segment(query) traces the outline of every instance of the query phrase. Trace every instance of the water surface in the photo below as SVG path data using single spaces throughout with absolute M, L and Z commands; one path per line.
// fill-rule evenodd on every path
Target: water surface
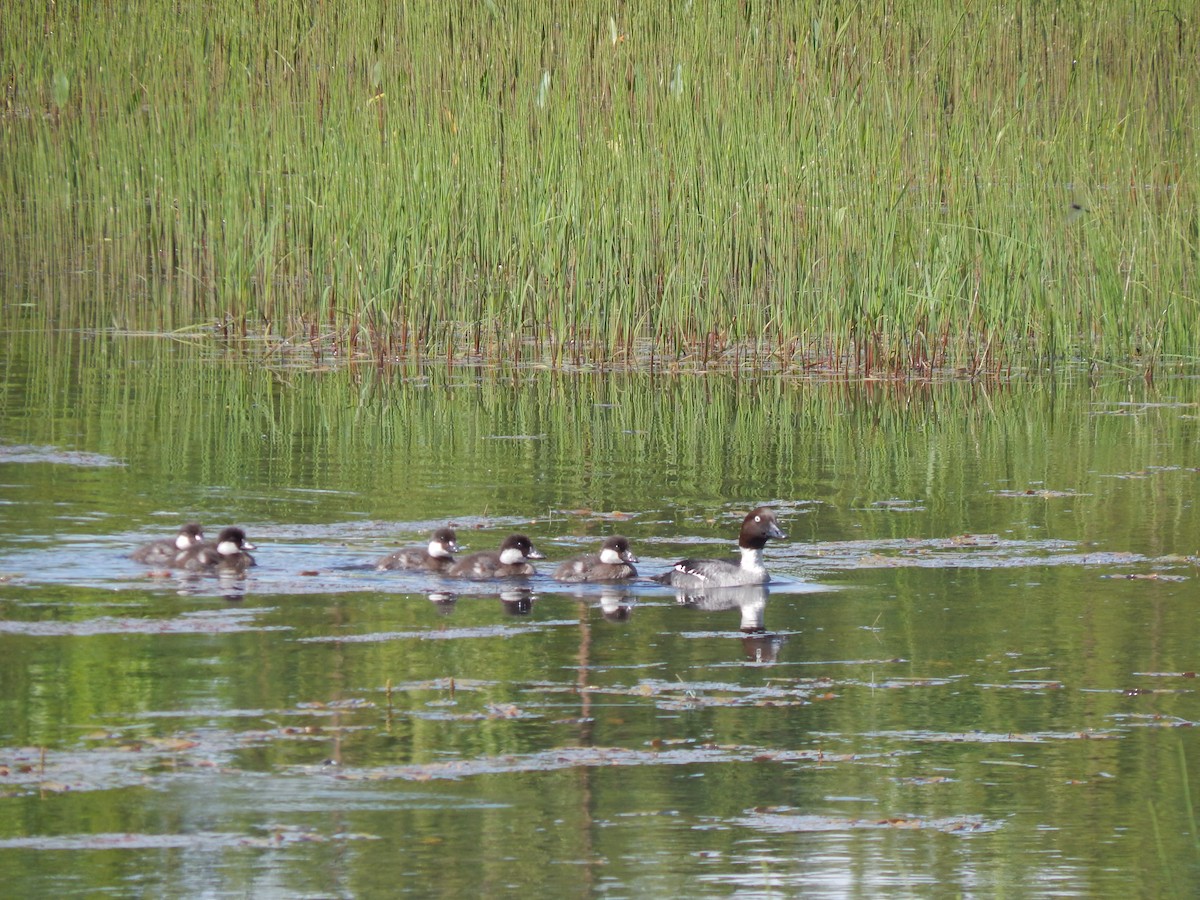
M 0 873 L 14 895 L 320 896 L 427 895 L 692 896 L 1187 895 L 1197 876 L 1196 745 L 1197 386 L 1195 379 L 1032 378 L 996 385 L 815 382 L 774 376 L 281 366 L 255 349 L 116 336 L 11 334 L 0 402 Z M 770 502 L 790 537 L 769 547 L 770 588 L 690 598 L 644 581 L 624 588 L 562 587 L 547 577 L 554 561 L 626 533 L 650 575 L 685 555 L 729 553 L 742 514 Z M 503 588 L 372 569 L 372 560 L 449 520 L 471 550 L 494 547 L 509 530 L 526 531 L 550 559 L 529 583 Z M 245 579 L 185 578 L 136 566 L 128 551 L 189 521 L 242 525 L 258 545 L 259 565 Z

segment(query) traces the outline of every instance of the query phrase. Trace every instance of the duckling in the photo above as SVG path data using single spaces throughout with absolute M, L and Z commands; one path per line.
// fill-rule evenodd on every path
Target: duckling
M 235 527 L 227 527 L 221 531 L 215 543 L 207 543 L 181 551 L 176 555 L 173 566 L 187 570 L 199 572 L 212 571 L 244 573 L 247 568 L 257 565 L 255 559 L 248 551 L 258 548 L 247 540 L 243 529 Z
M 379 559 L 376 564 L 376 570 L 421 569 L 443 573 L 454 564 L 453 554 L 457 552 L 456 531 L 452 528 L 447 527 L 434 530 L 430 541 L 426 547 L 415 547 L 399 549 Z
M 560 564 L 552 576 L 556 581 L 573 583 L 594 582 L 607 582 L 631 579 L 637 577 L 637 569 L 631 564 L 638 561 L 632 553 L 627 539 L 620 536 L 611 536 L 603 542 L 599 553 L 581 554 Z
M 529 538 L 522 534 L 512 534 L 505 538 L 498 551 L 482 551 L 470 554 L 460 559 L 447 570 L 446 574 L 452 577 L 459 577 L 479 580 L 528 576 L 536 574 L 536 568 L 527 560 L 544 559 L 544 555 L 533 546 Z
M 182 526 L 174 539 L 161 539 L 144 545 L 136 549 L 131 555 L 132 559 L 140 563 L 155 566 L 170 566 L 178 554 L 203 543 L 204 538 L 201 526 L 195 523 L 189 523 Z

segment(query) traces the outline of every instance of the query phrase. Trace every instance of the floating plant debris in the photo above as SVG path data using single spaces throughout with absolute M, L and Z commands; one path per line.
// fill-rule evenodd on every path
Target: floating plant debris
M 283 625 L 260 625 L 255 620 L 264 610 L 243 610 L 231 608 L 212 612 L 185 614 L 174 618 L 121 617 L 104 616 L 76 621 L 56 620 L 23 621 L 13 620 L 0 620 L 0 633 L 18 634 L 41 637 L 54 636 L 80 637 L 117 634 L 228 634 L 257 631 L 288 631 L 291 627 Z
M 735 820 L 736 824 L 756 830 L 775 833 L 808 832 L 834 832 L 870 829 L 921 829 L 938 831 L 949 834 L 974 834 L 998 831 L 1004 824 L 999 821 L 992 821 L 980 816 L 925 817 L 911 816 L 888 818 L 852 818 L 781 812 L 759 812 L 755 811 Z
M 84 467 L 117 467 L 126 466 L 125 462 L 102 454 L 80 451 L 66 450 L 51 446 L 19 445 L 8 445 L 0 444 L 0 463 L 25 464 L 44 463 Z

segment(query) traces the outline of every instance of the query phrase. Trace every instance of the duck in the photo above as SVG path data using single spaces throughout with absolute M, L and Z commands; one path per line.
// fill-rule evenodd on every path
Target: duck
M 581 554 L 563 562 L 557 567 L 552 576 L 556 581 L 572 583 L 621 581 L 637 577 L 637 569 L 631 564 L 638 561 L 631 551 L 628 539 L 621 536 L 611 536 L 604 540 L 598 553 Z
M 497 551 L 482 551 L 470 554 L 455 562 L 446 572 L 447 576 L 480 580 L 528 576 L 536 575 L 536 570 L 528 560 L 545 559 L 544 554 L 537 550 L 525 534 L 514 533 L 505 538 Z
M 423 569 L 434 572 L 446 572 L 454 563 L 453 553 L 459 551 L 454 528 L 445 527 L 433 531 L 430 541 L 426 547 L 413 547 L 399 549 L 379 559 L 375 567 L 377 571 L 404 569 Z
M 243 530 L 237 527 L 227 527 L 220 532 L 215 543 L 206 543 L 179 552 L 172 563 L 175 567 L 196 572 L 213 571 L 242 573 L 248 568 L 256 565 L 255 559 L 248 551 L 258 548 L 248 541 Z
M 689 589 L 702 589 L 764 584 L 771 580 L 763 564 L 763 549 L 769 539 L 786 539 L 785 535 L 779 527 L 774 513 L 766 507 L 758 507 L 744 517 L 739 534 L 740 559 L 714 559 L 692 558 L 679 561 L 667 572 L 653 576 L 652 580 L 665 585 Z
M 131 555 L 132 559 L 140 563 L 165 566 L 171 565 L 177 554 L 204 543 L 204 536 L 201 526 L 196 523 L 189 523 L 182 526 L 174 539 L 162 539 L 148 543 L 136 549 Z

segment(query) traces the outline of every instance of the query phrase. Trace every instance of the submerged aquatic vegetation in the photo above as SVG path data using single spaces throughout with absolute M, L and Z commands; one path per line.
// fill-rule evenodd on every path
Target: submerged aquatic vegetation
M 890 4 L 641 8 L 618 11 L 591 2 L 559 9 L 521 0 L 506 4 L 243 8 L 229 3 L 74 7 L 11 3 L 0 39 L 2 270 L 39 318 L 66 325 L 168 330 L 215 322 L 227 330 L 333 337 L 341 352 L 613 364 L 689 354 L 709 363 L 831 367 L 918 373 L 952 365 L 976 372 L 1076 355 L 1114 359 L 1193 358 L 1197 332 L 1195 158 L 1200 47 L 1189 7 L 1172 3 L 1150 13 L 1130 1 L 1070 11 L 1032 6 L 960 10 L 926 2 L 897 15 Z

